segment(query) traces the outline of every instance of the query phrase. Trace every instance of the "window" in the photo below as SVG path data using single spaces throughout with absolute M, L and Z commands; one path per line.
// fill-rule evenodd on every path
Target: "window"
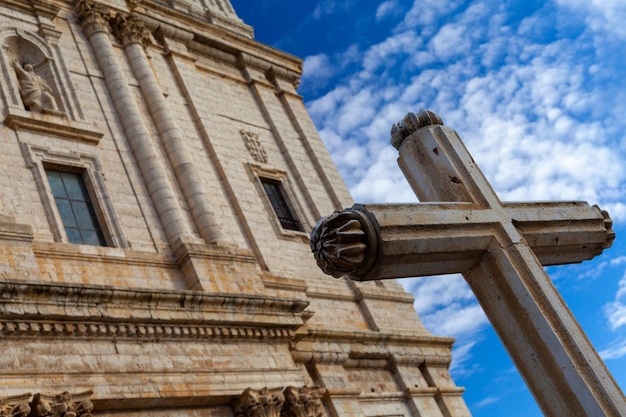
M 280 182 L 278 181 L 264 178 L 260 178 L 262 185 L 279 220 L 282 227 L 285 229 L 303 232 L 304 230 L 300 222 L 293 214 L 282 192 Z
M 92 203 L 83 178 L 81 174 L 46 169 L 45 170 L 56 205 L 62 221 L 68 239 L 70 243 L 95 245 L 98 246 L 107 246 L 107 244 L 100 226 Z

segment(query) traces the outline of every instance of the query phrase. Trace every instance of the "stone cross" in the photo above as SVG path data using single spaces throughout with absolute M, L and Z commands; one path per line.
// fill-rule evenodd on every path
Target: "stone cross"
M 580 262 L 594 257 L 611 245 L 614 235 L 608 214 L 583 202 L 508 203 L 501 202 L 456 133 L 447 127 L 436 114 L 422 110 L 418 115 L 410 113 L 392 128 L 392 143 L 399 151 L 398 163 L 421 203 L 403 204 L 357 205 L 322 219 L 312 233 L 311 246 L 321 270 L 336 277 L 345 275 L 360 281 L 454 273 L 462 273 L 478 300 L 545 415 L 553 417 L 574 416 L 626 416 L 626 402 L 623 394 L 547 275 L 542 266 Z

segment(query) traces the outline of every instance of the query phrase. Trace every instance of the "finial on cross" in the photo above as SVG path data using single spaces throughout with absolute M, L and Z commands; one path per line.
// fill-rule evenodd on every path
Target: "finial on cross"
M 391 130 L 391 144 L 397 149 L 399 149 L 404 140 L 409 136 L 421 128 L 433 125 L 444 125 L 443 120 L 435 113 L 429 110 L 422 109 L 417 113 L 408 112 L 404 119 L 394 124 Z
M 548 277 L 542 266 L 580 262 L 593 258 L 610 246 L 615 236 L 608 213 L 585 202 L 506 203 L 500 200 L 456 133 L 444 125 L 437 115 L 429 111 L 421 111 L 417 114 L 411 113 L 392 127 L 391 142 L 399 151 L 398 163 L 421 203 L 417 204 L 358 204 L 341 212 L 336 212 L 318 222 L 311 236 L 311 246 L 318 264 L 323 271 L 336 277 L 344 275 L 359 281 L 458 273 L 462 273 L 546 416 L 626 416 L 626 399 Z

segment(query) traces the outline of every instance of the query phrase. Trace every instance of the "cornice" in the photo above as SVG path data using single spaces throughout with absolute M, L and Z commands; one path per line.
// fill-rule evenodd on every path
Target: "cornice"
M 56 321 L 15 320 L 5 321 L 0 319 L 0 334 L 3 338 L 34 339 L 40 340 L 47 337 L 51 338 L 76 339 L 98 339 L 103 338 L 109 340 L 176 341 L 249 341 L 262 340 L 287 341 L 292 340 L 295 334 L 295 330 L 282 328 L 262 328 L 247 326 L 212 326 L 173 324 L 147 324 L 126 322 L 122 323 L 112 323 L 73 321 Z
M 301 336 L 302 340 L 321 342 L 344 342 L 355 343 L 378 344 L 397 344 L 401 345 L 443 347 L 450 348 L 454 342 L 454 338 L 433 336 L 428 333 L 397 334 L 367 331 L 349 331 L 318 329 L 308 329 L 307 334 Z
M 172 38 L 185 44 L 189 49 L 202 55 L 207 54 L 212 57 L 231 64 L 247 65 L 267 73 L 274 77 L 284 79 L 296 85 L 302 71 L 302 60 L 292 55 L 276 49 L 244 36 L 169 8 L 149 0 L 143 0 L 141 10 L 135 11 L 143 20 L 146 28 L 153 32 L 159 38 Z M 210 50 L 216 51 L 212 54 Z
M 308 301 L 256 295 L 212 294 L 181 290 L 124 289 L 104 286 L 14 281 L 2 280 L 0 284 L 0 334 L 9 337 L 34 337 L 125 338 L 152 340 L 171 339 L 194 340 L 200 339 L 211 340 L 221 339 L 242 340 L 275 339 L 292 340 L 296 332 L 304 323 Z
M 357 368 L 362 367 L 383 369 L 392 363 L 398 366 L 418 366 L 422 364 L 448 367 L 451 361 L 451 348 L 455 339 L 431 336 L 427 333 L 423 334 L 410 334 L 400 335 L 385 333 L 362 331 L 349 332 L 320 329 L 307 329 L 296 334 L 296 341 L 291 344 L 291 351 L 294 361 L 298 363 L 305 363 L 310 362 L 341 365 L 347 368 Z

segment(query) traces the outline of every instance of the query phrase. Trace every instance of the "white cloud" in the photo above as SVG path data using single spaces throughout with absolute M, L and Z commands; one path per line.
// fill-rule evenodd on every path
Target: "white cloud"
M 414 307 L 426 328 L 437 335 L 451 335 L 463 339 L 465 342 L 488 324 L 487 319 L 469 287 L 460 274 L 429 277 L 398 280 L 407 291 L 411 292 L 415 296 Z
M 321 53 L 316 55 L 308 56 L 304 59 L 303 66 L 303 75 L 301 81 L 302 83 L 306 83 L 311 87 L 315 88 L 320 86 L 324 86 L 329 79 L 334 75 L 334 67 L 329 58 L 326 54 Z
M 338 11 L 346 11 L 357 4 L 356 0 L 321 0 L 313 11 L 313 18 L 318 19 L 325 15 L 336 13 Z
M 483 408 L 491 404 L 498 402 L 500 399 L 500 397 L 493 396 L 489 396 L 478 402 L 472 405 L 474 409 L 478 409 Z
M 471 352 L 472 348 L 476 345 L 476 341 L 471 341 L 460 344 L 458 339 L 452 352 L 452 362 L 450 366 L 450 372 L 457 377 L 467 377 L 474 373 L 481 371 L 480 365 L 471 361 L 472 357 Z
M 626 4 L 621 0 L 557 0 L 557 4 L 564 6 L 575 12 L 585 16 L 586 22 L 588 27 L 595 31 L 609 31 L 618 36 L 622 39 L 626 39 L 626 29 L 623 24 L 626 19 Z
M 351 65 L 360 64 L 360 70 L 347 76 L 337 67 L 334 74 L 338 87 L 306 104 L 356 201 L 367 202 L 413 202 L 416 198 L 396 165 L 397 152 L 389 145 L 389 129 L 408 112 L 428 107 L 441 115 L 447 124 L 458 131 L 476 161 L 503 200 L 586 200 L 607 209 L 615 221 L 626 221 L 626 169 L 623 162 L 626 157 L 626 78 L 621 76 L 626 59 L 615 52 L 624 49 L 615 39 L 625 34 L 626 3 L 614 0 L 602 1 L 557 0 L 517 23 L 504 3 L 493 0 L 476 0 L 468 6 L 461 0 L 417 0 L 389 38 L 362 51 L 355 44 L 346 53 Z M 416 296 L 415 307 L 425 325 L 435 334 L 449 334 L 459 338 L 455 354 L 468 358 L 478 335 L 488 322 L 463 279 L 457 276 L 402 280 L 403 286 Z M 605 313 L 611 329 L 626 328 L 626 278 L 622 278 L 616 298 L 605 306 Z M 604 351 L 610 358 L 624 351 L 621 345 Z M 379 16 L 385 16 L 386 9 L 394 0 L 379 5 Z M 600 273 L 583 272 L 594 279 Z M 476 25 L 477 21 L 488 21 L 487 25 Z M 545 34 L 558 33 L 554 40 Z
M 327 135 L 348 139 L 354 138 L 365 150 L 360 166 L 354 170 L 341 170 L 355 196 L 370 201 L 399 201 L 391 195 L 414 200 L 401 178 L 396 176 L 393 158 L 380 150 L 387 145 L 389 127 L 407 112 L 426 107 L 436 110 L 452 128 L 457 128 L 477 161 L 503 199 L 581 199 L 614 207 L 614 219 L 626 218 L 626 210 L 621 203 L 621 190 L 626 178 L 622 162 L 624 155 L 618 152 L 610 142 L 611 132 L 600 120 L 589 122 L 581 119 L 595 112 L 614 113 L 617 120 L 619 110 L 626 108 L 615 99 L 607 97 L 590 82 L 590 70 L 576 55 L 579 45 L 568 39 L 542 44 L 530 41 L 525 36 L 493 24 L 486 35 L 473 30 L 474 17 L 486 14 L 490 8 L 477 3 L 454 21 L 436 30 L 428 40 L 430 53 L 419 48 L 427 37 L 413 29 L 401 30 L 362 54 L 362 71 L 337 89 L 308 104 L 315 119 Z M 440 68 L 422 70 L 414 67 L 429 64 L 418 61 L 427 57 L 445 62 L 453 58 L 457 61 Z M 411 77 L 386 75 L 394 70 L 415 72 Z M 485 68 L 480 66 L 502 60 L 503 65 Z M 491 16 L 495 22 L 503 22 L 502 12 Z M 385 171 L 393 174 L 391 178 L 380 178 Z M 409 58 L 410 50 L 423 52 Z
M 375 16 L 376 20 L 379 21 L 384 19 L 388 17 L 396 15 L 398 12 L 399 6 L 397 0 L 388 0 L 381 3 L 377 8 Z
M 610 328 L 614 331 L 626 325 L 626 271 L 620 280 L 614 301 L 607 303 L 604 307 L 604 312 L 608 320 Z M 616 259 L 615 265 L 622 264 L 624 256 Z
M 619 359 L 626 356 L 626 340 L 621 340 L 623 341 L 617 343 L 610 347 L 599 352 L 599 354 L 603 360 Z

